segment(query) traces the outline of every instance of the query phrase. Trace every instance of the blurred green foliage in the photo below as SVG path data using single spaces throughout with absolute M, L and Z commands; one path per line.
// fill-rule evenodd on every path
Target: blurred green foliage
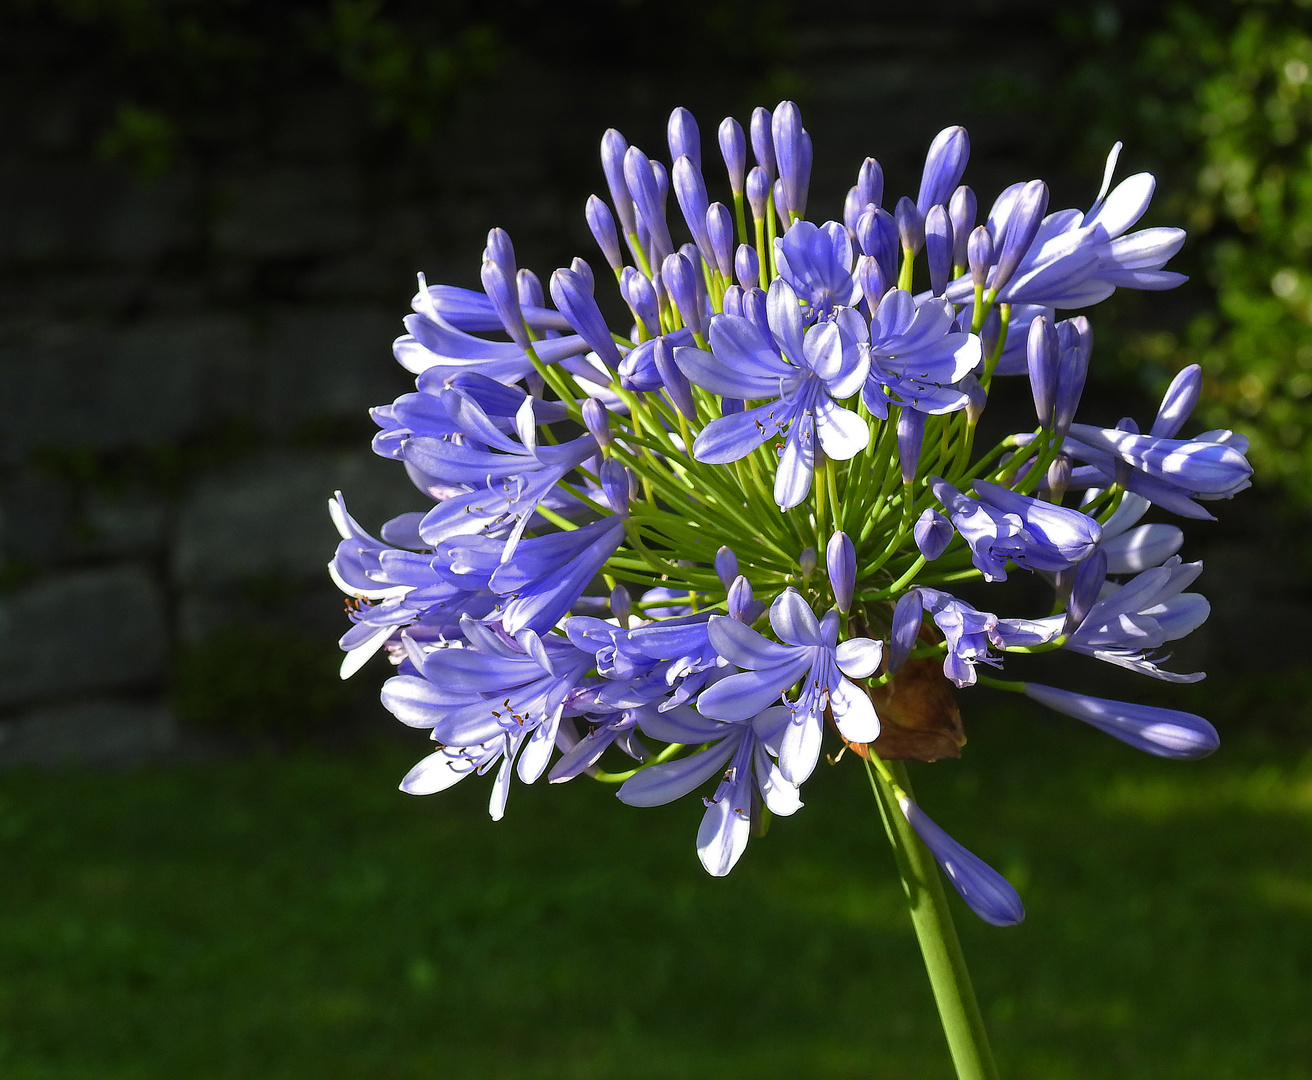
M 1072 64 L 1051 104 L 1052 122 L 1090 164 L 1117 137 L 1127 141 L 1137 167 L 1147 162 L 1162 180 L 1153 223 L 1185 224 L 1191 236 L 1176 264 L 1202 279 L 1189 287 L 1193 310 L 1175 329 L 1124 334 L 1121 361 L 1151 387 L 1161 388 L 1175 371 L 1190 363 L 1201 363 L 1207 379 L 1198 418 L 1205 426 L 1235 428 L 1250 436 L 1258 480 L 1280 484 L 1297 505 L 1312 503 L 1312 0 L 1200 0 L 1160 7 L 1105 3 L 1065 11 L 1058 17 Z
M 1205 274 L 1216 295 L 1216 311 L 1198 316 L 1168 351 L 1151 338 L 1143 347 L 1150 356 L 1170 356 L 1174 366 L 1197 361 L 1209 377 L 1209 401 L 1202 414 L 1206 424 L 1244 429 L 1253 439 L 1253 459 L 1259 474 L 1279 481 L 1304 502 L 1312 502 L 1312 248 L 1312 6 L 1305 1 L 1240 0 L 1219 15 L 1175 7 L 1166 29 L 1148 42 L 1140 62 L 1169 93 L 1181 95 L 1177 109 L 1164 111 L 1192 143 L 1195 182 L 1189 222 L 1205 242 Z
M 861 772 L 851 756 L 813 776 L 804 812 L 776 822 L 727 880 L 708 877 L 693 852 L 700 801 L 642 810 L 617 804 L 610 789 L 588 781 L 515 787 L 505 823 L 487 819 L 488 777 L 472 777 L 442 795 L 413 799 L 394 786 L 425 747 L 417 732 L 412 747 L 268 757 L 125 774 L 7 772 L 0 780 L 0 1073 L 8 1080 L 558 1080 L 947 1078 L 951 1072 L 895 871 Z M 1038 721 L 1023 707 L 970 712 L 967 759 L 915 769 L 916 792 L 937 821 L 1017 883 L 1030 912 L 1019 928 L 986 927 L 951 898 L 1003 1074 L 1016 1080 L 1301 1080 L 1312 1057 L 1306 993 L 1312 966 L 1311 762 L 1283 746 L 1237 740 L 1209 761 L 1181 764 L 1149 758 L 1069 720 Z

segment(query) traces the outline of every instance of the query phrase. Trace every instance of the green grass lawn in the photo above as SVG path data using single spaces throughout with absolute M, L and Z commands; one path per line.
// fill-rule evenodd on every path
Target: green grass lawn
M 485 818 L 486 779 L 422 800 L 399 794 L 394 784 L 425 746 L 411 751 L 393 747 L 109 774 L 74 771 L 0 775 L 0 1073 L 6 1080 L 348 1078 L 687 1078 L 947 1080 L 951 1072 L 891 861 L 862 772 L 851 759 L 820 768 L 804 791 L 808 807 L 755 841 L 729 880 L 709 879 L 692 850 L 700 803 L 637 811 L 592 782 L 513 789 L 505 822 Z M 1005 1080 L 1206 1080 L 1312 1078 L 1312 762 L 1272 743 L 1231 738 L 1214 759 L 1189 765 L 1151 760 L 1075 723 L 1002 715 L 975 721 L 967 760 L 915 769 L 920 801 L 941 824 L 1008 875 L 1026 899 L 1029 919 L 1017 929 L 990 929 L 953 902 Z

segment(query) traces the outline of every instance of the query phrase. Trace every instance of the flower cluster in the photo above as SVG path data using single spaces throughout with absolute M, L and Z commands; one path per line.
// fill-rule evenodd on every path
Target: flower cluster
M 395 666 L 382 700 L 403 723 L 430 730 L 438 748 L 404 777 L 403 790 L 431 794 L 476 773 L 493 773 L 491 816 L 502 816 L 512 780 L 599 778 L 635 807 L 706 792 L 696 850 L 709 873 L 727 874 L 766 815 L 793 815 L 830 734 L 882 769 L 886 757 L 938 757 L 956 712 L 951 689 L 983 683 L 1014 690 L 1155 755 L 1189 759 L 1211 751 L 1217 734 L 1202 717 L 989 676 L 1010 653 L 1067 649 L 1162 680 L 1196 680 L 1161 669 L 1158 649 L 1200 625 L 1209 606 L 1189 588 L 1202 566 L 1181 562 L 1176 525 L 1140 522 L 1151 506 L 1191 518 L 1249 484 L 1244 439 L 1226 430 L 1178 437 L 1201 389 L 1196 367 L 1179 373 L 1146 435 L 1129 419 L 1109 428 L 1075 422 L 1093 344 L 1083 309 L 1121 288 L 1166 289 L 1184 278 L 1162 268 L 1184 239 L 1177 228 L 1133 229 L 1153 195 L 1153 177 L 1140 173 L 1111 186 L 1118 146 L 1091 209 L 1051 212 L 1041 180 L 1007 187 L 980 221 L 975 193 L 961 183 L 970 147 L 965 130 L 950 127 L 931 143 L 917 197 L 885 200 L 882 169 L 872 157 L 861 165 L 838 222 L 806 220 L 812 144 L 793 103 L 718 127 L 719 168 L 704 167 L 699 129 L 686 109 L 669 118 L 669 166 L 607 131 L 600 152 L 609 199 L 589 198 L 585 216 L 628 315 L 616 332 L 595 296 L 607 277 L 580 258 L 543 281 L 520 266 L 504 230 L 489 233 L 478 291 L 421 282 L 394 355 L 416 377 L 416 391 L 374 411 L 377 453 L 400 461 L 430 506 L 387 523 L 376 540 L 350 517 L 340 495 L 330 505 L 342 536 L 330 572 L 350 598 L 344 677 L 384 649 Z M 898 804 L 967 902 L 988 922 L 1015 923 L 1024 911 L 1006 880 L 950 838 L 899 787 Z M 991 392 L 1027 379 L 1037 423 L 980 453 L 974 441 Z M 992 584 L 1027 570 L 1052 586 L 1051 615 L 1005 618 L 978 606 Z M 907 718 L 905 685 L 931 679 L 943 714 Z M 925 752 L 902 727 L 939 729 Z M 712 172 L 726 201 L 710 201 Z

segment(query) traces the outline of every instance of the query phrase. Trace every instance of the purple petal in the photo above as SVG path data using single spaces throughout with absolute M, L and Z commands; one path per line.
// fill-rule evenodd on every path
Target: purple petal
M 1179 759 L 1197 759 L 1212 753 L 1219 744 L 1219 737 L 1214 727 L 1202 717 L 1181 711 L 1104 699 L 1029 682 L 1025 690 L 1026 695 L 1057 711 L 1090 724 L 1138 749 L 1157 756 Z
M 687 757 L 646 767 L 623 783 L 616 794 L 621 801 L 631 806 L 653 806 L 666 804 L 694 790 L 719 772 L 733 755 L 741 738 L 742 729 L 730 729 L 730 735 L 715 746 Z
M 749 719 L 769 706 L 779 703 L 781 695 L 810 669 L 812 659 L 803 653 L 798 653 L 785 663 L 773 668 L 759 671 L 747 671 L 726 677 L 703 691 L 696 703 L 699 711 L 716 719 L 731 721 L 739 721 Z
M 1000 874 L 956 841 L 935 823 L 915 804 L 904 797 L 899 799 L 902 811 L 916 833 L 929 849 L 951 883 L 968 906 L 984 921 L 997 926 L 1017 925 L 1024 919 L 1024 906 L 1015 890 Z

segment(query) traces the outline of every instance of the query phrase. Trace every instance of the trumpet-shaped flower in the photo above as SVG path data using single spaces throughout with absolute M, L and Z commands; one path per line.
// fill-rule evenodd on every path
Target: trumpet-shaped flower
M 809 494 L 818 447 L 831 459 L 847 460 L 866 447 L 869 435 L 866 423 L 854 412 L 837 403 L 854 394 L 864 380 L 869 363 L 842 321 L 823 321 L 805 329 L 801 308 L 792 287 L 777 278 L 768 292 L 768 336 L 750 319 L 721 314 L 710 321 L 710 352 L 688 347 L 674 349 L 674 360 L 693 384 L 728 398 L 766 400 L 764 404 L 712 420 L 696 437 L 692 454 L 700 461 L 716 465 L 739 460 L 768 440 L 784 433 L 785 442 L 774 485 L 774 499 L 783 510 L 800 504 Z
M 841 735 L 850 742 L 867 743 L 878 737 L 879 721 L 871 700 L 851 679 L 868 677 L 878 666 L 882 653 L 882 643 L 859 636 L 838 642 L 840 616 L 835 609 L 818 620 L 799 593 L 790 588 L 779 595 L 770 608 L 770 625 L 783 644 L 771 641 L 748 626 L 726 617 L 711 617 L 708 629 L 711 643 L 720 656 L 743 671 L 723 678 L 702 692 L 696 703 L 700 713 L 718 720 L 743 720 L 778 702 L 786 690 L 801 681 L 798 697 L 788 704 L 793 716 L 780 740 L 779 761 L 784 778 L 798 785 L 810 775 L 819 757 L 824 713 L 828 708 Z
M 728 875 L 745 850 L 754 822 L 759 821 L 762 802 L 774 815 L 789 816 L 802 807 L 796 784 L 789 781 L 772 757 L 778 754 L 782 736 L 793 720 L 787 707 L 770 706 L 753 715 L 731 720 L 710 719 L 686 706 L 665 712 L 643 711 L 638 722 L 643 732 L 655 739 L 687 745 L 709 744 L 702 750 L 681 759 L 647 766 L 622 785 L 616 796 L 623 802 L 636 806 L 662 805 L 689 793 L 718 774 L 722 777 L 713 797 L 706 799 L 706 811 L 697 834 L 697 851 L 705 869 L 714 876 Z

